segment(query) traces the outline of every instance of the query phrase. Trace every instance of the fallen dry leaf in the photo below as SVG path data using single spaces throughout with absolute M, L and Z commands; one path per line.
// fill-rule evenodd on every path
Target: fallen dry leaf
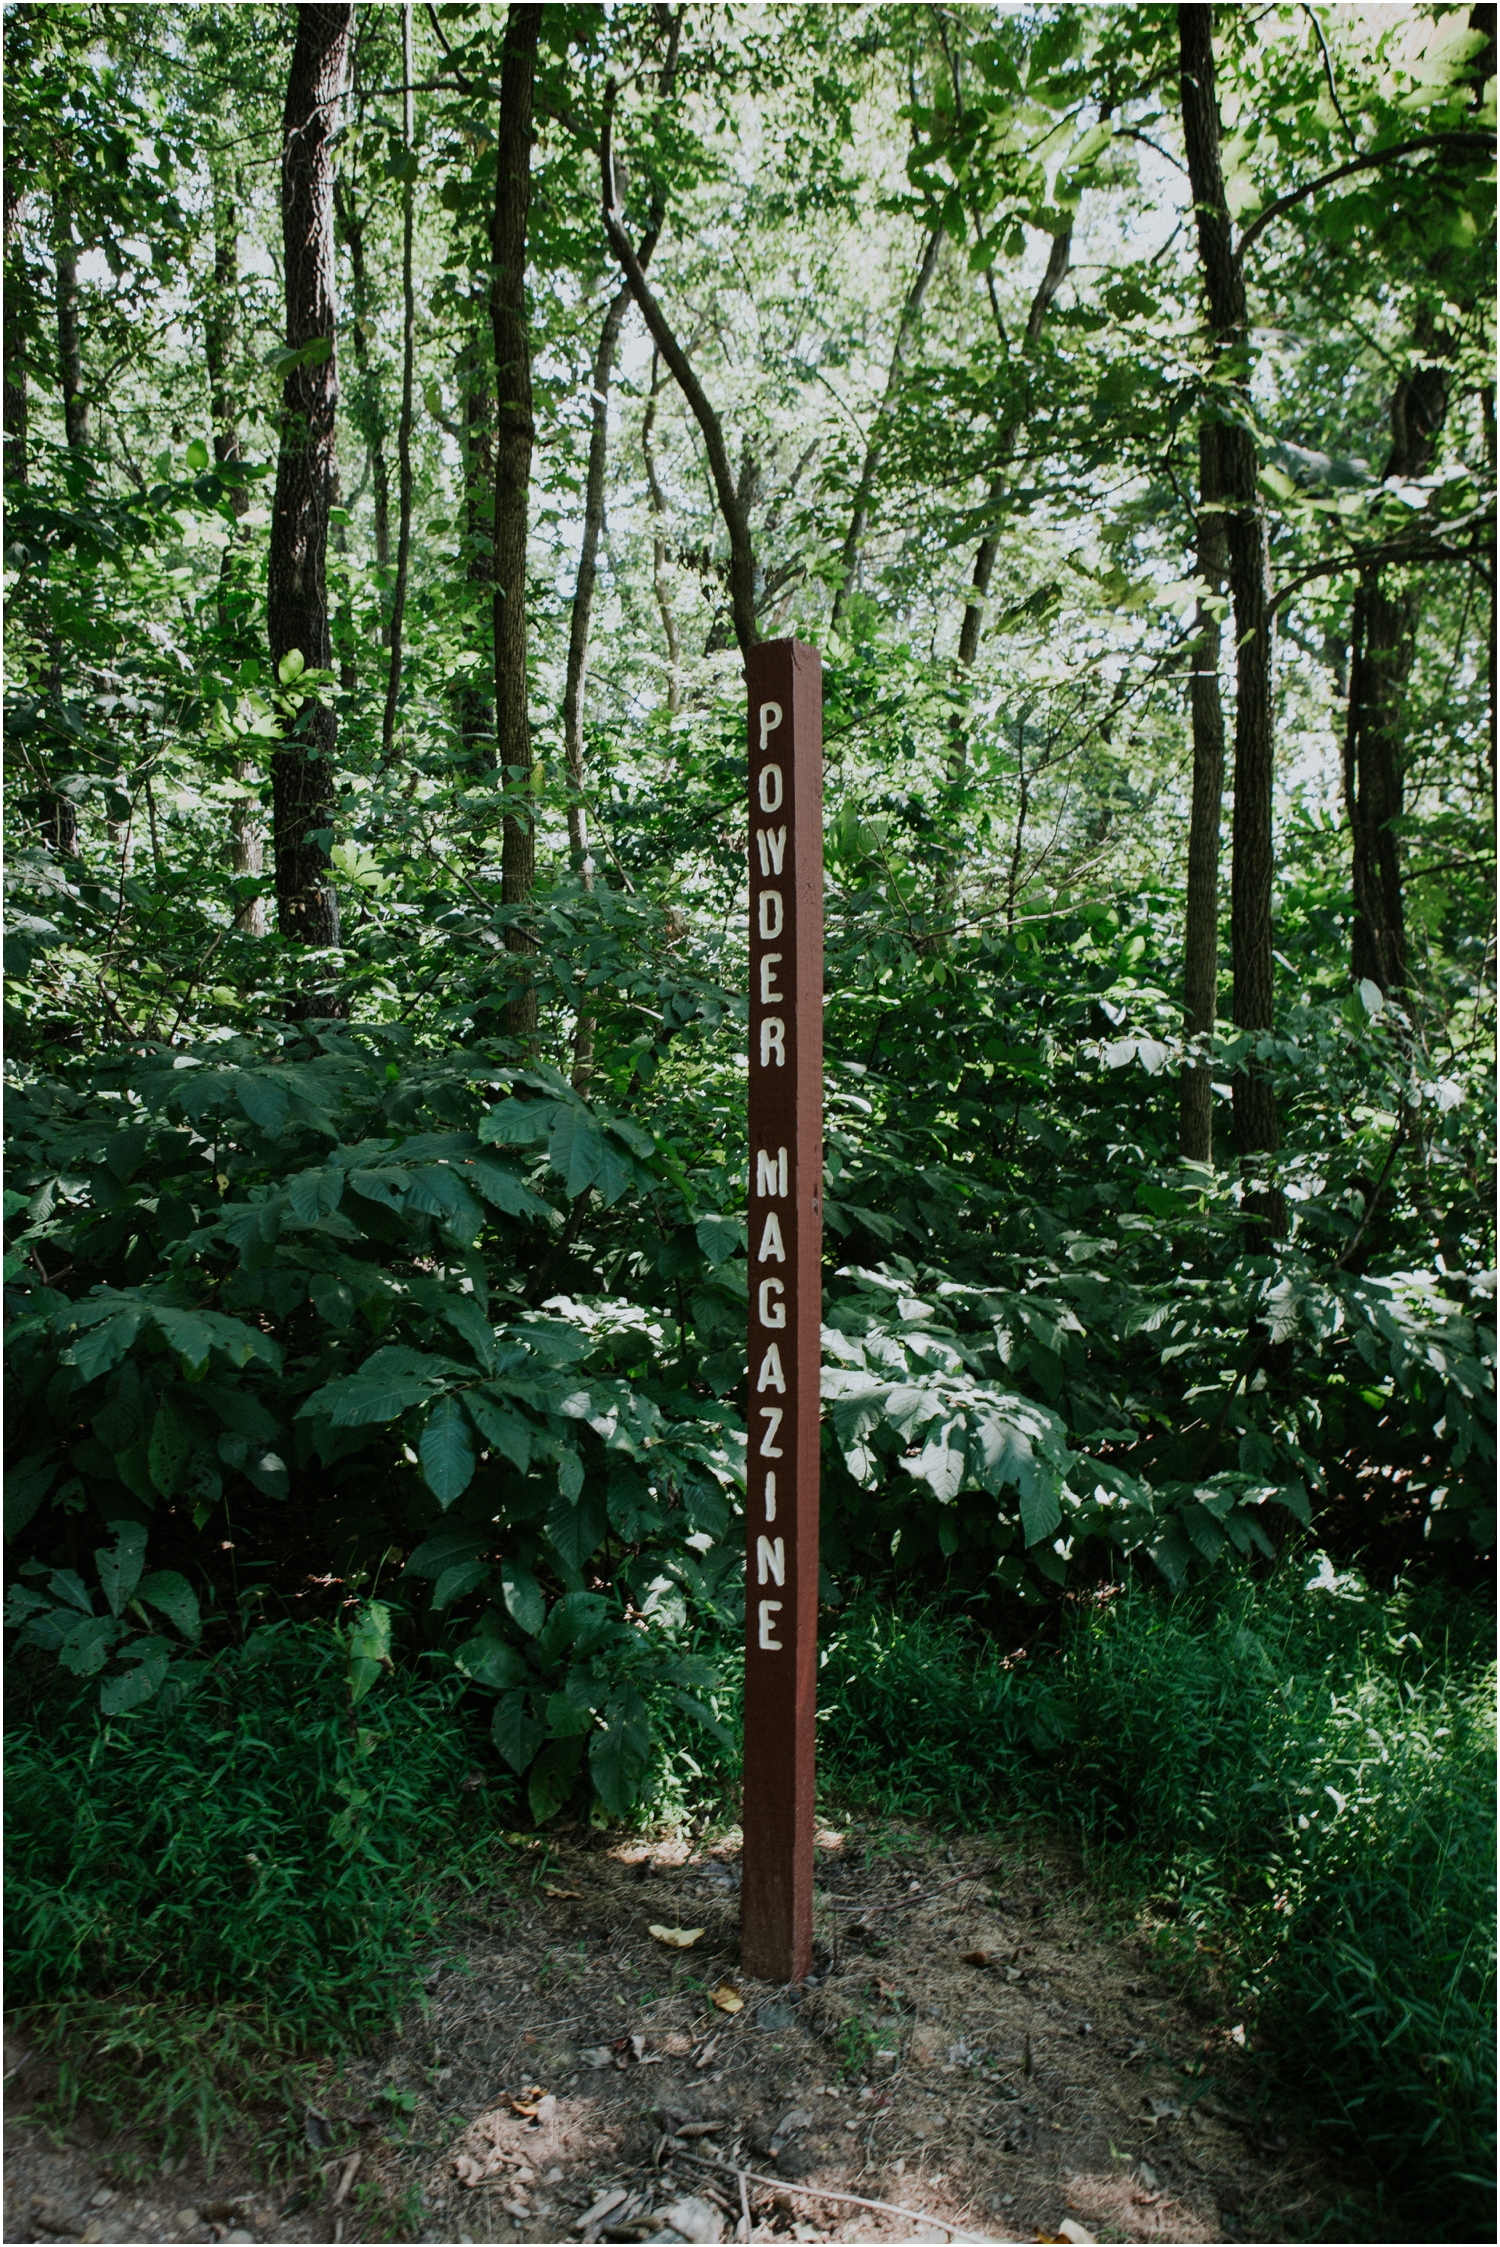
M 650 1924 L 647 1931 L 653 1938 L 668 1946 L 680 1949 L 690 1948 L 701 1938 L 705 1931 L 702 1927 L 693 1929 L 671 1928 L 658 1924 Z
M 988 1967 L 992 1962 L 991 1955 L 983 1950 L 973 1950 L 961 1954 L 961 1962 L 980 1968 Z
M 543 1895 L 560 1900 L 582 1900 L 581 1892 L 565 1889 L 549 1884 L 544 1884 L 542 1890 Z
M 714 2006 L 725 2013 L 733 2014 L 743 2009 L 744 1999 L 740 1992 L 730 1983 L 726 1981 L 717 1986 L 710 1994 L 711 2001 Z
M 532 2085 L 519 2094 L 510 2096 L 507 2103 L 515 2114 L 529 2120 L 535 2118 L 546 2094 L 542 2086 Z

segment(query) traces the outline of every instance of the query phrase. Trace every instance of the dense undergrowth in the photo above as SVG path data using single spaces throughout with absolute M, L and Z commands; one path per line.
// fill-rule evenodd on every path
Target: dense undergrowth
M 1371 1595 L 1356 1577 L 1287 1564 L 1267 1579 L 1168 1597 L 1140 1587 L 1078 1601 L 1024 1655 L 942 1608 L 858 1602 L 828 1631 L 820 1689 L 823 1788 L 837 1801 L 956 1826 L 1035 1816 L 1073 1833 L 1093 1877 L 1246 2024 L 1268 2095 L 1369 2165 L 1387 2208 L 1381 2236 L 1479 2237 L 1493 2150 L 1493 1679 L 1484 1614 L 1448 1594 Z M 409 1997 L 455 1893 L 523 1877 L 504 1837 L 525 1799 L 486 1736 L 487 1705 L 442 1661 L 399 1667 L 351 1713 L 347 1646 L 324 1625 L 267 1628 L 210 1663 L 195 1691 L 110 1722 L 89 1695 L 43 1697 L 11 1729 L 8 1752 L 10 1995 L 66 2058 L 63 2091 L 144 2119 L 210 2144 L 249 2107 L 275 2107 L 299 2063 L 367 2041 Z M 642 1818 L 722 1814 L 735 1786 L 735 1753 L 665 1715 Z

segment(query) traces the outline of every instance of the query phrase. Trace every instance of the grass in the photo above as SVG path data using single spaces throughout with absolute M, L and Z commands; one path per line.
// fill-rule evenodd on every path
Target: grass
M 1067 1820 L 1109 1886 L 1156 1900 L 1167 1944 L 1191 1955 L 1211 1944 L 1219 1973 L 1301 2116 L 1374 2167 L 1396 2236 L 1492 2237 L 1494 2156 L 1494 1677 L 1486 1618 L 1437 1594 L 1378 1600 L 1324 1566 L 1312 1586 L 1287 1572 L 1260 1586 L 1240 1578 L 1175 1603 L 1140 1589 L 1075 1608 L 1054 1651 L 1017 1664 L 972 1627 L 931 1610 L 906 1617 L 874 1604 L 852 1614 L 828 1646 L 820 1687 L 823 1780 L 887 1813 L 967 1824 L 1021 1811 Z
M 126 2098 L 133 2118 L 160 2126 L 169 2150 L 189 2134 L 208 2151 L 251 2103 L 280 2098 L 307 2055 L 351 2048 L 385 2025 L 409 1995 L 417 1959 L 435 1938 L 435 1885 L 485 1822 L 484 1797 L 462 1788 L 472 1759 L 468 1725 L 456 1718 L 457 1682 L 399 1672 L 349 1715 L 346 1651 L 329 1629 L 281 1624 L 215 1659 L 194 1692 L 170 1706 L 159 1700 L 125 1720 L 103 1721 L 91 1696 L 44 1705 L 8 1732 L 6 1758 L 8 2005 L 32 2016 L 63 2060 L 63 2106 L 84 2092 L 98 2108 Z
M 849 1611 L 825 1642 L 819 1690 L 822 1780 L 838 1801 L 961 1827 L 1032 1815 L 1070 1824 L 1099 1881 L 1155 1921 L 1164 1947 L 1212 1967 L 1284 2097 L 1383 2180 L 1386 2236 L 1467 2239 L 1490 2234 L 1494 2083 L 1494 1701 L 1487 1618 L 1438 1592 L 1379 1599 L 1324 1566 L 1312 1586 L 1285 1568 L 1267 1582 L 1229 1576 L 1174 1601 L 1141 1588 L 1070 1607 L 1058 1642 L 1019 1661 L 962 1617 L 871 1600 Z M 9 1997 L 65 2059 L 63 2090 L 207 2147 L 259 2106 L 296 2104 L 299 2070 L 380 2030 L 410 1995 L 417 1965 L 439 1937 L 442 1880 L 457 1867 L 488 1878 L 497 1815 L 515 1816 L 515 1790 L 465 1791 L 472 1761 L 500 1774 L 456 1679 L 399 1669 L 349 1716 L 344 1648 L 326 1628 L 282 1625 L 212 1663 L 192 1696 L 106 1724 L 91 1694 L 41 1703 L 11 1728 L 7 1748 Z M 681 1817 L 734 1782 L 736 1758 L 667 1720 L 645 1815 Z M 737 1723 L 732 1677 L 717 1706 Z

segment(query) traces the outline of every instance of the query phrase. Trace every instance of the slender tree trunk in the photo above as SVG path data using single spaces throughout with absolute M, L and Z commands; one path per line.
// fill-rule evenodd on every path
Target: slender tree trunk
M 525 291 L 534 82 L 541 10 L 512 0 L 505 33 L 496 152 L 496 190 L 491 229 L 491 305 L 497 409 L 494 520 L 494 661 L 497 751 L 502 783 L 514 792 L 503 822 L 502 900 L 510 908 L 529 906 L 535 883 L 535 826 L 529 803 L 534 767 L 529 721 L 526 618 L 526 576 L 530 472 L 534 438 L 530 348 Z M 529 1043 L 539 1024 L 537 994 L 529 969 L 522 964 L 505 1007 L 508 1034 Z M 514 922 L 506 928 L 506 947 L 523 962 L 537 949 L 527 928 Z
M 1369 979 L 1388 995 L 1406 985 L 1408 968 L 1397 827 L 1404 805 L 1402 705 L 1415 653 L 1416 596 L 1410 589 L 1391 591 L 1388 572 L 1375 565 L 1360 573 L 1354 597 L 1343 777 L 1346 808 L 1350 826 L 1354 912 L 1350 965 L 1355 981 Z
M 214 272 L 204 320 L 205 359 L 209 382 L 213 451 L 218 466 L 238 466 L 244 458 L 233 369 L 238 307 L 238 208 L 226 180 L 215 179 L 213 187 Z M 238 759 L 234 768 L 235 781 L 245 793 L 235 797 L 230 810 L 231 869 L 237 878 L 260 878 L 264 869 L 264 837 L 257 795 L 261 774 L 253 759 Z M 266 934 L 265 902 L 257 895 L 236 904 L 234 922 L 239 932 L 258 938 Z M 249 492 L 242 483 L 231 487 L 230 502 L 237 526 L 249 510 Z M 227 586 L 234 536 L 225 546 L 221 569 L 221 587 Z M 220 624 L 226 635 L 232 628 L 232 617 L 221 599 Z
M 1217 609 L 1200 600 L 1189 690 L 1193 755 L 1184 940 L 1184 1031 L 1190 1039 L 1207 1038 L 1214 1028 L 1217 1004 L 1220 833 L 1225 759 L 1225 729 L 1220 686 L 1221 629 Z M 1227 545 L 1217 457 L 1218 425 L 1204 420 L 1199 429 L 1199 495 L 1196 569 L 1210 594 L 1221 592 L 1227 570 Z M 1180 1082 L 1179 1145 L 1183 1159 L 1206 1164 L 1212 1161 L 1212 1064 L 1206 1060 L 1185 1065 Z
M 495 464 L 495 410 L 491 366 L 492 355 L 489 335 L 476 329 L 458 367 L 463 400 L 463 460 L 467 554 L 466 579 L 475 589 L 487 632 L 491 623 L 494 600 L 493 524 Z M 464 773 L 475 783 L 491 776 L 495 759 L 496 720 L 492 694 L 493 658 L 487 648 L 488 670 L 464 673 L 458 692 L 458 715 Z
M 413 42 L 412 7 L 409 0 L 402 10 L 403 44 L 403 130 L 408 169 L 403 185 L 403 249 L 402 256 L 403 330 L 402 392 L 398 437 L 398 544 L 390 628 L 388 679 L 382 726 L 382 762 L 389 765 L 395 753 L 395 719 L 401 680 L 404 621 L 409 571 L 413 501 L 411 449 L 416 316 L 413 271 L 414 181 L 411 172 L 414 144 Z
M 592 864 L 588 856 L 586 809 L 580 797 L 585 777 L 584 723 L 583 706 L 598 548 L 604 522 L 609 390 L 619 334 L 632 297 L 628 285 L 618 290 L 606 310 L 594 359 L 591 432 L 580 555 L 570 622 L 570 638 L 564 697 L 563 724 L 570 785 L 568 816 L 571 862 L 588 887 L 592 887 Z
M 268 627 L 273 667 L 296 649 L 308 669 L 330 669 L 332 654 L 326 571 L 329 513 L 336 487 L 336 412 L 337 406 L 334 208 L 330 138 L 334 130 L 353 16 L 351 0 L 322 4 L 301 0 L 284 114 L 282 165 L 282 206 L 288 349 L 311 357 L 288 368 L 284 383 L 280 448 L 268 567 Z M 326 837 L 335 817 L 336 715 L 311 695 L 272 756 L 273 816 L 278 924 L 283 935 L 320 947 L 337 946 L 341 930 Z M 334 1011 L 327 993 L 304 998 L 303 1011 Z
M 957 663 L 961 683 L 973 671 L 983 627 L 985 605 L 999 544 L 998 526 L 987 530 L 977 549 L 971 575 L 970 597 L 966 603 L 959 636 Z M 1072 234 L 1070 226 L 1053 238 L 1047 266 L 1032 300 L 1025 331 L 1024 348 L 1028 356 L 1036 349 L 1051 305 L 1069 270 Z M 1015 416 L 997 432 L 997 465 L 987 494 L 986 515 L 992 522 L 999 509 L 1009 481 L 1009 465 L 1026 418 L 1024 413 Z M 968 766 L 969 732 L 966 712 L 959 710 L 951 721 L 948 777 L 957 782 Z
M 365 250 L 365 220 L 357 214 L 352 195 L 337 180 L 335 186 L 340 235 L 349 253 L 353 285 L 351 329 L 357 386 L 350 413 L 369 450 L 374 516 L 374 536 L 377 567 L 383 572 L 390 563 L 390 474 L 384 447 L 386 428 L 379 391 L 379 379 L 369 351 L 369 329 L 372 313 Z M 381 624 L 381 645 L 389 644 L 389 627 Z
M 703 438 L 713 485 L 728 537 L 730 606 L 734 631 L 742 655 L 760 642 L 755 599 L 756 567 L 744 489 L 733 471 L 720 420 L 650 287 L 623 225 L 623 211 L 618 199 L 611 144 L 614 88 L 611 84 L 606 100 L 601 147 L 601 177 L 604 225 L 609 240 L 655 344 L 694 415 Z
M 681 643 L 667 570 L 668 550 L 663 532 L 667 510 L 652 443 L 658 397 L 661 386 L 660 353 L 653 351 L 650 391 L 642 422 L 642 448 L 653 520 L 653 588 L 662 622 L 668 657 L 667 703 L 669 715 L 675 716 L 681 708 Z
M 832 601 L 831 623 L 838 625 L 848 593 L 855 584 L 869 522 L 874 489 L 905 370 L 906 356 L 915 335 L 925 296 L 939 262 L 944 233 L 939 224 L 929 234 L 918 269 L 907 294 L 895 338 L 883 398 L 873 420 L 841 556 L 843 574 Z
M 89 418 L 83 383 L 76 248 L 73 225 L 71 191 L 60 185 L 55 192 L 56 308 L 60 376 L 66 439 L 70 449 L 85 449 L 89 440 Z
M 5 282 L 4 292 L 3 387 L 4 476 L 23 486 L 28 475 L 28 403 L 26 370 L 30 284 L 25 268 L 20 229 L 26 200 L 9 165 L 5 168 L 3 186 Z
M 1274 764 L 1270 606 L 1266 525 L 1258 502 L 1256 444 L 1246 423 L 1225 419 L 1216 432 L 1237 653 L 1231 896 L 1234 1026 L 1253 1035 L 1273 1028 L 1272 819 Z M 1212 9 L 1204 4 L 1178 6 L 1182 114 L 1203 274 L 1217 354 L 1234 356 L 1233 387 L 1245 396 L 1248 333 L 1243 272 L 1233 256 L 1231 225 L 1222 171 L 1212 43 Z M 1245 1208 L 1260 1242 L 1285 1230 L 1285 1204 L 1279 1189 L 1265 1183 L 1260 1158 L 1277 1150 L 1280 1134 L 1275 1092 L 1260 1062 L 1243 1062 L 1232 1081 L 1237 1152 L 1246 1168 Z

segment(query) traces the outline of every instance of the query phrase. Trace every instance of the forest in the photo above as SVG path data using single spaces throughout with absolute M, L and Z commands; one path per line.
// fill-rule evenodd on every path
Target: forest
M 59 2061 L 53 2115 L 128 2098 L 173 2143 L 235 2129 L 269 2071 L 359 2047 L 405 2004 L 453 1878 L 537 1834 L 724 1830 L 736 1814 L 746 1432 L 747 651 L 795 635 L 823 659 L 826 943 L 820 1750 L 827 1799 L 943 1832 L 1041 1820 L 1191 1984 L 1248 2026 L 1257 2095 L 1350 2165 L 1324 2238 L 1493 2237 L 1495 342 L 1494 5 L 626 4 L 11 4 L 4 9 L 5 1280 L 9 2005 Z

